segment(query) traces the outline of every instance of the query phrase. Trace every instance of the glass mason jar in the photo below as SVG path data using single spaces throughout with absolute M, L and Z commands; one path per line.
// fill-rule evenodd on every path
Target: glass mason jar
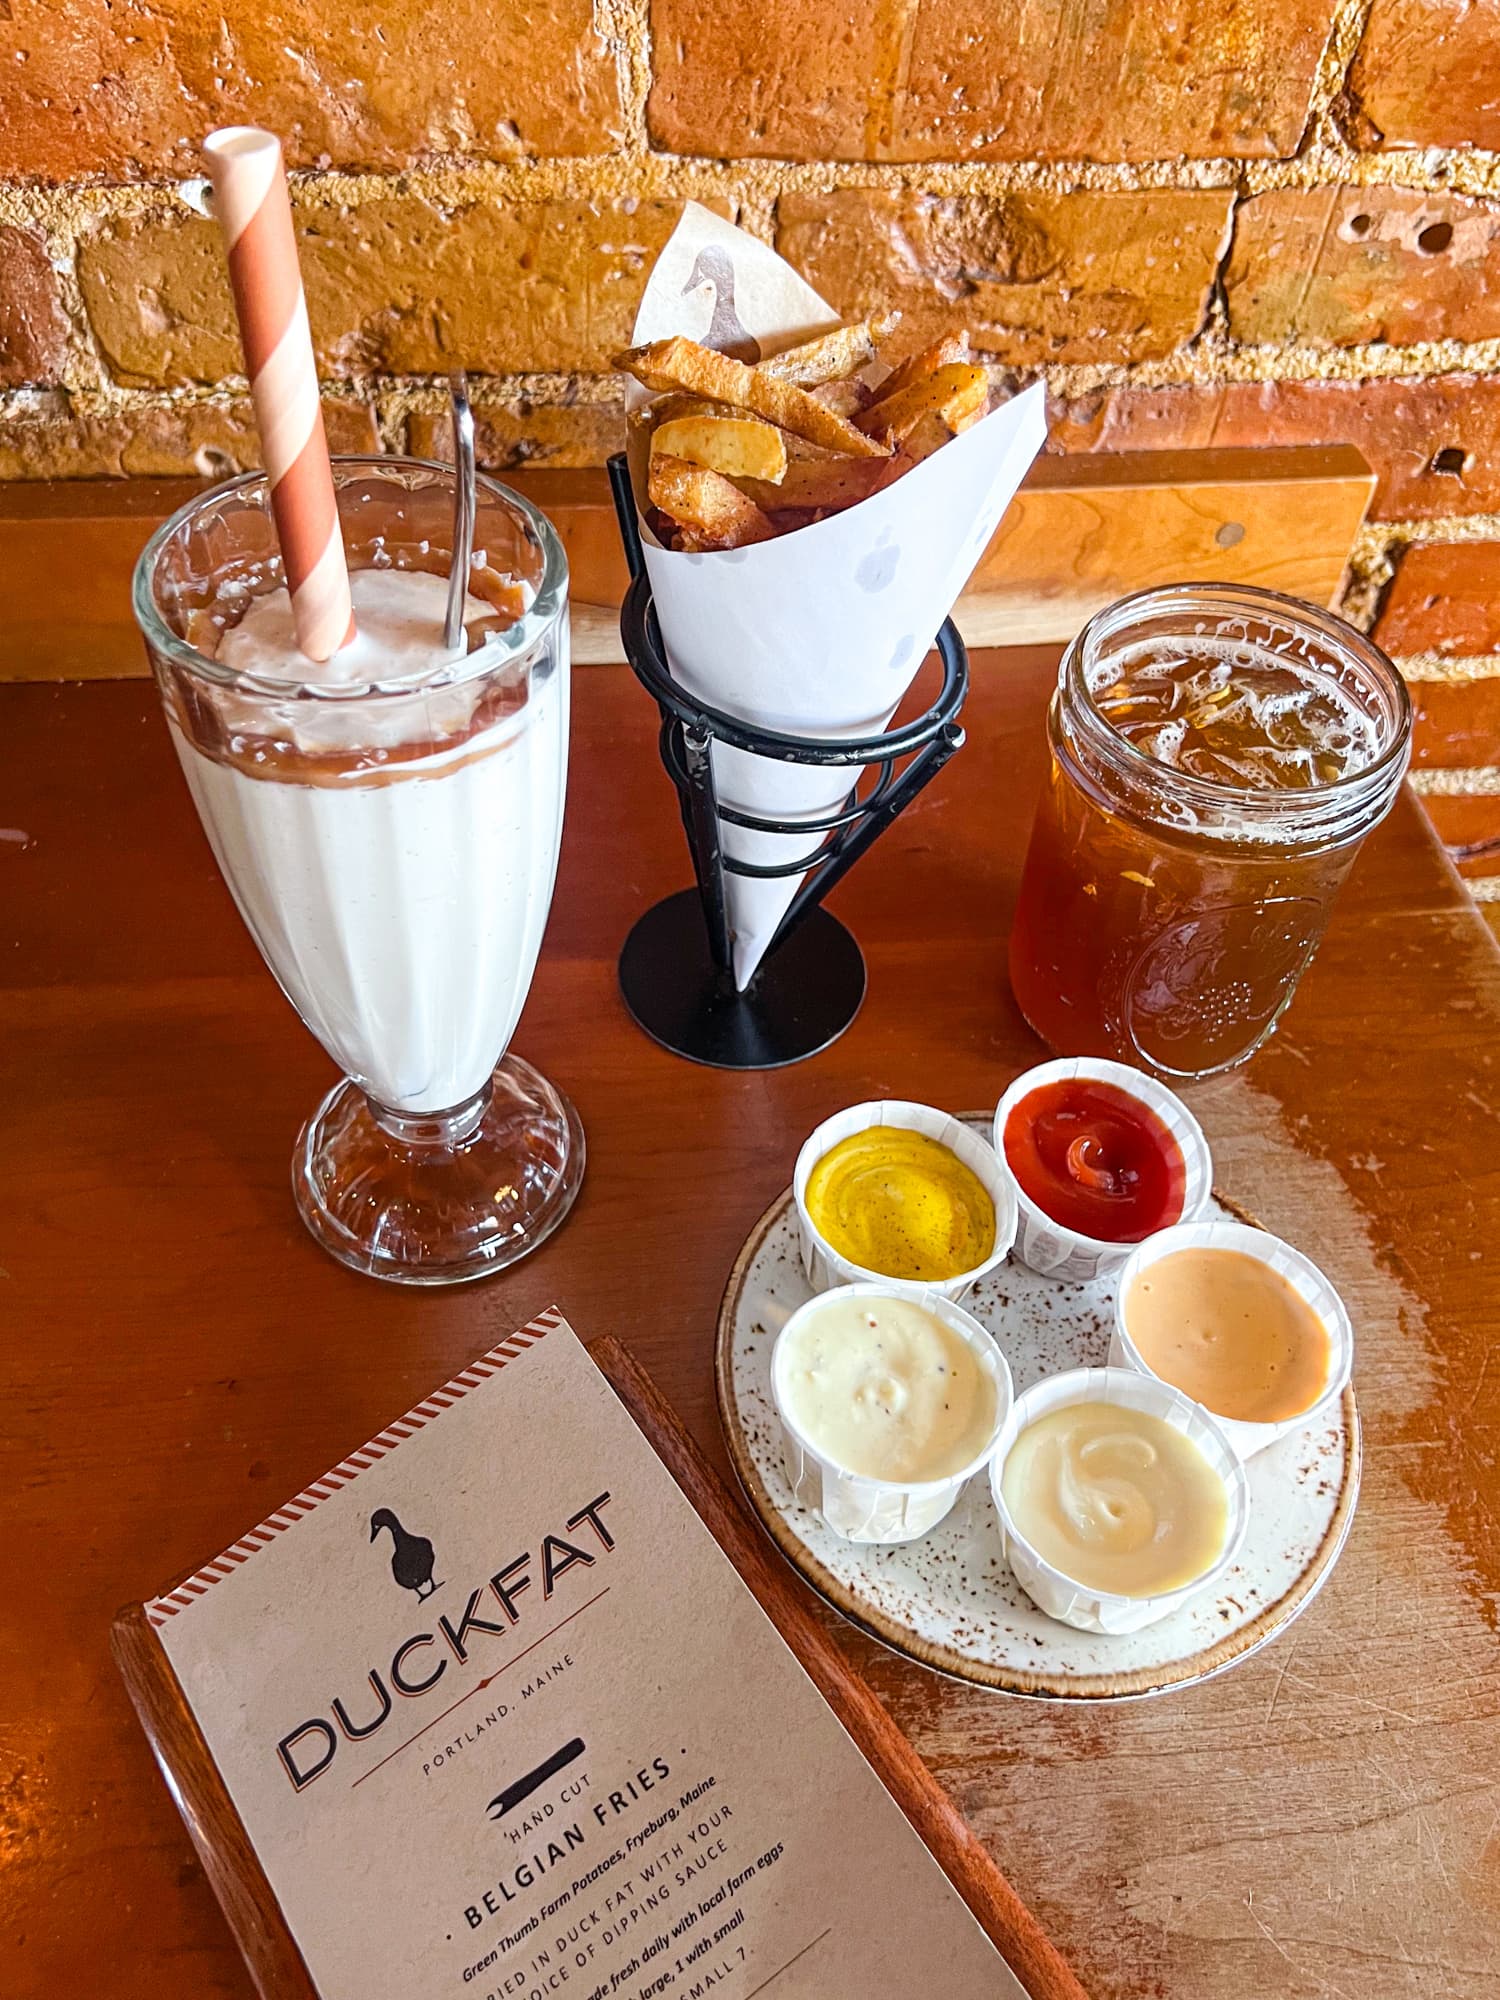
M 306 1125 L 293 1155 L 293 1190 L 302 1219 L 326 1250 L 356 1270 L 409 1283 L 448 1283 L 500 1270 L 540 1242 L 567 1214 L 583 1174 L 584 1138 L 574 1107 L 533 1068 L 506 1052 L 534 975 L 558 863 L 566 777 L 569 709 L 568 565 L 553 527 L 523 498 L 481 477 L 463 640 L 449 655 L 441 634 L 455 510 L 452 469 L 400 458 L 336 459 L 333 476 L 358 615 L 363 592 L 370 621 L 325 670 L 313 671 L 286 627 L 248 658 L 232 641 L 249 604 L 282 585 L 281 560 L 264 474 L 245 475 L 189 503 L 154 535 L 138 562 L 133 598 L 179 760 L 210 844 L 239 910 L 283 992 L 345 1076 Z
M 1065 653 L 1048 718 L 1051 765 L 1025 864 L 1010 950 L 1010 980 L 1022 1014 L 1044 1041 L 1061 1054 L 1113 1057 L 1173 1079 L 1209 1076 L 1245 1061 L 1271 1034 L 1320 942 L 1332 904 L 1364 837 L 1389 811 L 1408 762 L 1412 710 L 1402 678 L 1379 649 L 1334 615 L 1272 592 L 1208 584 L 1157 589 L 1127 597 L 1094 617 Z M 1285 741 L 1285 724 L 1271 719 L 1260 784 L 1237 780 L 1235 766 L 1208 757 L 1216 776 L 1158 761 L 1114 725 L 1105 710 L 1123 714 L 1142 661 L 1156 662 L 1158 704 L 1163 673 L 1201 657 L 1290 667 L 1327 713 L 1347 717 L 1369 752 L 1340 774 L 1340 759 L 1285 752 L 1282 761 L 1302 767 L 1296 778 L 1276 779 L 1274 741 Z

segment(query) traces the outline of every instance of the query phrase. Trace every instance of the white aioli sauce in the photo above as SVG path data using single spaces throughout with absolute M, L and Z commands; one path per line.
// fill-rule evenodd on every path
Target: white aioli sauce
M 1052 1567 L 1083 1587 L 1127 1597 L 1154 1597 L 1184 1587 L 1212 1567 L 1222 1553 L 1228 1528 L 1228 1493 L 1222 1478 L 1195 1443 L 1161 1418 L 1136 1409 L 1102 1403 L 1079 1403 L 1052 1410 L 1022 1431 L 1006 1458 L 1000 1485 L 1005 1504 L 1020 1535 Z
M 829 1300 L 791 1331 L 790 1343 L 777 1358 L 782 1394 L 789 1419 L 824 1457 L 857 1476 L 902 1483 L 919 1483 L 953 1477 L 980 1457 L 994 1431 L 998 1407 L 995 1382 L 960 1334 L 931 1313 L 905 1300 L 855 1297 Z

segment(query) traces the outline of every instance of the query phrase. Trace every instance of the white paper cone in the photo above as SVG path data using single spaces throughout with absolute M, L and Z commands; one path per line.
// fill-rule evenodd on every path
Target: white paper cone
M 865 736 L 886 728 L 1045 437 L 1044 391 L 1038 383 L 938 450 L 888 488 L 839 514 L 777 539 L 738 550 L 689 555 L 661 548 L 644 529 L 645 559 L 670 668 L 686 691 L 754 726 L 830 738 Z M 767 246 L 690 204 L 652 273 L 634 332 L 637 344 L 679 333 L 727 347 L 748 337 L 772 353 L 837 319 Z M 824 816 L 840 807 L 859 772 L 788 764 L 715 744 L 714 775 L 721 806 L 779 818 Z M 765 881 L 729 873 L 726 882 L 736 984 L 747 986 L 802 880 L 799 875 Z M 821 836 L 756 833 L 721 822 L 725 855 L 756 864 L 781 863 L 816 849 Z

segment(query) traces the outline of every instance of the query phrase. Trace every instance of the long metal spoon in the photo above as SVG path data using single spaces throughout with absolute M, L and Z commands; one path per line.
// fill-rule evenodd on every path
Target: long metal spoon
M 444 632 L 445 646 L 450 653 L 458 649 L 464 633 L 464 605 L 472 555 L 477 511 L 475 427 L 468 396 L 466 373 L 456 368 L 449 376 L 455 458 L 455 482 L 453 544 Z

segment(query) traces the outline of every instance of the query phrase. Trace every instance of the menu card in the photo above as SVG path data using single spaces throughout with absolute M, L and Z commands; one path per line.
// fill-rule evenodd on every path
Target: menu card
M 702 2000 L 1008 2000 L 1024 1991 L 561 1316 L 550 1312 L 516 1333 L 335 1467 L 185 1583 L 145 1607 L 319 1992 L 368 2000 L 469 1995 L 476 2000 Z

